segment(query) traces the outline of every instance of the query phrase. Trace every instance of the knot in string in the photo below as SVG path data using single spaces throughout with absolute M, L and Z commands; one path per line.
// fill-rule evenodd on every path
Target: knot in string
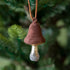
M 36 0 L 36 4 L 35 13 L 35 17 L 33 18 L 32 16 L 30 4 L 30 1 L 28 0 L 29 11 L 31 19 L 34 21 L 35 18 L 36 20 L 37 16 L 37 12 L 38 0 Z
M 37 23 L 37 20 L 34 16 L 33 21 L 35 23 Z

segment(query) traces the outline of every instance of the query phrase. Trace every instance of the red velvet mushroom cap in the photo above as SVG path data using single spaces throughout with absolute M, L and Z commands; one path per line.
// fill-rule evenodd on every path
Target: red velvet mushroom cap
M 25 43 L 30 45 L 34 44 L 37 45 L 41 44 L 45 42 L 45 40 L 43 36 L 41 30 L 40 25 L 41 24 L 37 23 L 37 19 L 36 19 L 30 24 L 28 33 L 24 40 Z

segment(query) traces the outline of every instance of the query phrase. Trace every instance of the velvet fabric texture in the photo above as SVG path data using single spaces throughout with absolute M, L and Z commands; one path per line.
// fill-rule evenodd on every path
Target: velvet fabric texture
M 41 30 L 40 25 L 37 21 L 37 19 L 34 19 L 36 20 L 32 20 L 34 21 L 30 24 L 28 33 L 24 40 L 25 43 L 30 45 L 34 44 L 36 45 L 39 44 L 37 45 L 44 43 L 45 41 L 45 40 L 42 34 Z

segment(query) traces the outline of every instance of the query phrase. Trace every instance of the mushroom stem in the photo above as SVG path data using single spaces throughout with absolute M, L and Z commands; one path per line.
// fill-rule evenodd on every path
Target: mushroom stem
M 32 47 L 30 55 L 30 60 L 33 61 L 38 61 L 39 60 L 39 56 L 38 49 L 37 45 L 32 45 Z

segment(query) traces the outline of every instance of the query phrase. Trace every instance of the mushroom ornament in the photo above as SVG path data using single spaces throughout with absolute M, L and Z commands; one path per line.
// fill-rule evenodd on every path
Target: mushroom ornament
M 39 59 L 38 47 L 37 46 L 45 42 L 45 40 L 42 34 L 41 30 L 40 25 L 37 20 L 36 18 L 37 16 L 37 2 L 39 1 L 36 0 L 36 4 L 35 17 L 33 18 L 31 14 L 31 10 L 29 0 L 28 0 L 29 8 L 30 15 L 33 21 L 31 24 L 30 24 L 28 33 L 24 40 L 25 43 L 31 45 L 32 45 L 32 47 L 30 55 L 30 60 L 33 61 L 38 61 Z
M 28 33 L 24 40 L 25 43 L 31 45 L 32 45 L 32 49 L 30 55 L 30 60 L 34 61 L 38 61 L 39 60 L 38 47 L 37 46 L 45 42 L 45 40 L 42 34 L 41 30 L 40 25 L 37 21 L 37 19 L 34 19 L 32 23 L 30 25 Z

